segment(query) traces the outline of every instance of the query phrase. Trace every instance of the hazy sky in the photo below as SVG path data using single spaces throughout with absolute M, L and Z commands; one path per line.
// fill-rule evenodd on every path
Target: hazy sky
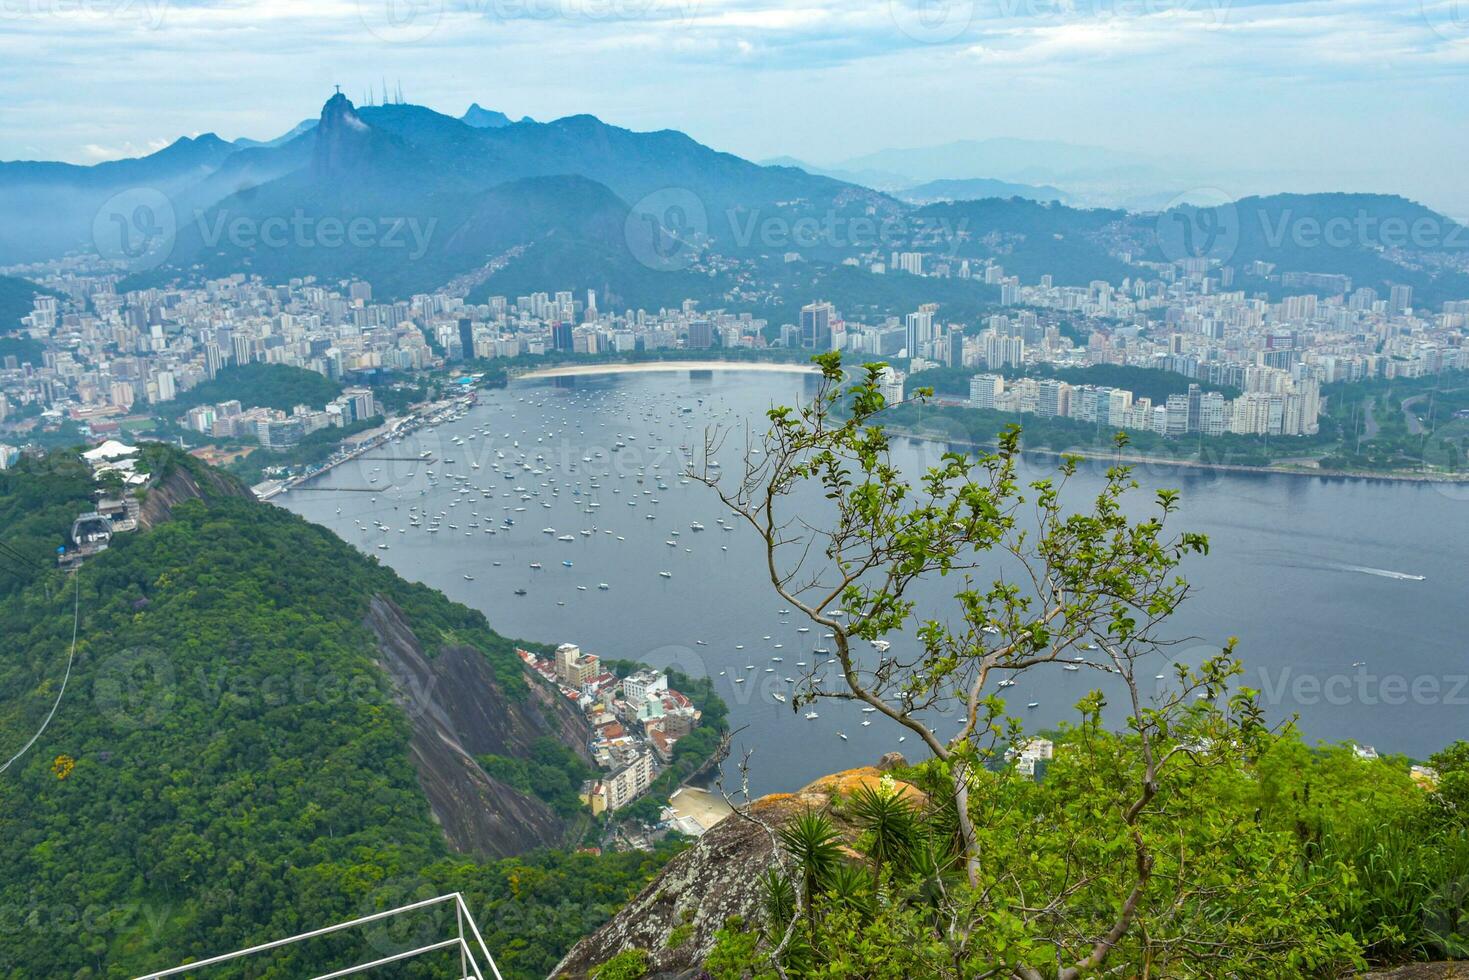
M 1052 139 L 1196 161 L 1193 175 L 1234 194 L 1278 188 L 1392 190 L 1469 217 L 1469 0 L 826 0 L 201 0 L 0 0 L 0 159 L 55 159 L 89 162 L 148 151 L 187 133 L 270 138 L 316 112 L 336 82 L 356 101 L 367 86 L 401 82 L 407 99 L 458 115 L 471 102 L 540 120 L 584 111 L 634 129 L 678 128 L 708 144 L 754 158 L 790 154 L 822 164 L 880 148 L 1002 136 Z

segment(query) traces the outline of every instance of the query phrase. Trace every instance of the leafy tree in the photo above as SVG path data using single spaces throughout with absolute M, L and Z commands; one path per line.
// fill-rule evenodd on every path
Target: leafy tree
M 304 404 L 319 409 L 342 392 L 342 386 L 317 372 L 284 364 L 248 363 L 224 368 L 212 379 L 181 393 L 173 402 L 174 409 L 181 413 L 194 406 L 212 404 L 232 399 L 240 401 L 244 407 L 265 407 L 290 412 L 295 406 Z
M 1178 494 L 1159 490 L 1150 516 L 1131 518 L 1134 483 L 1126 466 L 1112 466 L 1095 500 L 1073 512 L 1064 503 L 1077 460 L 1064 458 L 1055 477 L 1020 483 L 1018 428 L 1001 433 L 997 450 L 975 457 L 952 452 L 914 479 L 892 462 L 877 364 L 865 365 L 847 385 L 838 353 L 817 356 L 824 380 L 810 403 L 769 411 L 769 432 L 740 473 L 722 479 L 709 469 L 694 473 L 755 530 L 766 550 L 772 586 L 784 602 L 833 635 L 839 678 L 832 684 L 809 672 L 798 684 L 797 703 L 828 699 L 864 704 L 915 734 L 931 759 L 921 773 L 934 807 L 915 847 L 881 799 L 857 800 L 873 867 L 892 863 L 900 845 L 915 852 L 886 901 L 872 905 L 872 885 L 834 871 L 836 839 L 816 814 L 802 815 L 777 834 L 798 868 L 797 911 L 807 922 L 814 974 L 1053 977 L 1070 980 L 1102 971 L 1208 972 L 1286 974 L 1354 953 L 1327 930 L 1329 886 L 1316 880 L 1295 892 L 1275 880 L 1296 858 L 1292 839 L 1249 823 L 1200 819 L 1203 799 L 1245 795 L 1248 769 L 1277 742 L 1249 690 L 1229 690 L 1240 669 L 1231 641 L 1196 668 L 1178 664 L 1171 689 L 1149 701 L 1138 678 L 1140 660 L 1167 647 L 1164 625 L 1191 590 L 1176 568 L 1185 556 L 1208 552 L 1203 535 L 1167 531 Z M 1027 740 L 1002 699 L 1007 681 L 1064 665 L 1081 666 L 1121 689 L 1127 716 L 1119 733 L 1103 724 L 1106 698 L 1100 689 L 1078 703 L 1079 718 L 1039 788 L 1009 761 Z M 911 590 L 917 580 L 939 576 L 955 581 L 947 611 L 921 616 Z M 918 637 L 916 655 L 888 655 L 883 639 L 901 630 Z M 1247 904 L 1259 918 L 1236 926 L 1224 909 Z M 880 928 L 862 926 L 875 907 L 887 910 Z M 784 971 L 783 946 L 774 945 L 773 965 Z M 822 494 L 825 510 L 811 506 L 812 491 Z

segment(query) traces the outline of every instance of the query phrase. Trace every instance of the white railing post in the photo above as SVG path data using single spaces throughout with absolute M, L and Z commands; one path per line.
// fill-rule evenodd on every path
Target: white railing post
M 471 973 L 476 980 L 486 980 L 478 963 L 479 954 L 483 955 L 495 980 L 503 979 L 461 894 L 454 892 L 276 940 L 200 960 L 169 969 L 144 975 L 136 980 L 161 980 L 187 973 L 192 974 L 211 966 L 281 948 L 293 944 L 452 901 L 455 905 L 456 927 L 455 936 L 320 975 L 313 980 L 334 980 L 371 970 L 377 967 L 458 946 L 460 954 L 460 980 L 469 980 Z M 475 945 L 471 944 L 464 927 L 467 920 Z
M 464 915 L 464 907 L 461 901 L 455 901 L 458 943 L 460 947 L 460 958 L 461 962 L 460 975 L 461 980 L 468 980 L 467 964 L 466 959 L 468 952 L 468 948 L 465 944 L 463 923 Z

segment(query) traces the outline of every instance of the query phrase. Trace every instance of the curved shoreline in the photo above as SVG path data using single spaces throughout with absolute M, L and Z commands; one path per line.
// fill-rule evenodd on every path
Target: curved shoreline
M 606 374 L 628 374 L 657 372 L 735 370 L 774 373 L 820 374 L 820 368 L 814 365 L 798 363 L 723 361 L 687 361 L 670 360 L 645 362 L 566 365 L 540 368 L 512 376 L 510 381 Z
M 1443 474 L 1342 470 L 1336 469 L 1271 465 L 1261 466 L 1208 462 L 1132 453 L 1118 454 L 1099 450 L 1060 450 L 1022 447 L 1022 453 L 1053 457 L 1069 454 L 1090 460 L 1113 461 L 1134 465 L 1157 465 L 1249 475 L 1278 475 L 1335 479 L 1353 479 L 1383 482 L 1442 484 L 1469 484 L 1469 475 L 1459 477 Z M 746 371 L 771 373 L 820 374 L 819 366 L 798 363 L 721 361 L 688 361 L 668 360 L 652 362 L 567 365 L 537 369 L 510 377 L 510 381 L 608 374 L 629 374 L 699 370 Z M 890 426 L 890 433 L 918 439 L 955 442 L 978 449 L 988 448 L 983 444 L 967 440 L 955 440 Z
M 1208 462 L 1132 453 L 1122 453 L 1085 449 L 1059 449 L 1021 446 L 1021 454 L 1058 458 L 1069 455 L 1090 461 L 1113 462 L 1128 465 L 1154 465 L 1248 475 L 1275 475 L 1337 479 L 1355 479 L 1387 482 L 1456 485 L 1461 484 L 1469 486 L 1469 476 L 1456 477 L 1447 475 L 1404 472 L 1358 471 L 1308 467 L 1260 466 Z M 933 442 L 947 442 L 978 450 L 993 450 L 994 445 L 921 433 L 898 427 L 891 427 L 887 430 L 894 435 Z

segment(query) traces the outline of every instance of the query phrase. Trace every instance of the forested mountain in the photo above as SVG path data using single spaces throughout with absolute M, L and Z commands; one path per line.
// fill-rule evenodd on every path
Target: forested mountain
M 20 328 L 20 320 L 31 312 L 36 296 L 50 291 L 28 280 L 16 277 L 0 275 L 0 345 L 3 345 L 7 334 Z M 7 350 L 0 346 L 0 355 L 19 352 L 19 350 Z
M 1274 264 L 1276 271 L 1346 275 L 1355 287 L 1372 287 L 1385 299 L 1395 283 L 1414 287 L 1416 305 L 1435 309 L 1444 301 L 1469 296 L 1469 229 L 1418 203 L 1394 195 L 1323 193 L 1248 197 L 1210 211 L 1200 225 L 1220 227 L 1219 244 L 1229 252 L 1225 261 L 1242 270 L 1257 261 Z M 1258 277 L 1246 275 L 1236 284 L 1246 289 L 1273 288 Z M 1275 295 L 1308 290 L 1274 287 Z M 1174 219 L 1174 228 L 1189 223 Z
M 1068 201 L 1068 196 L 1064 191 L 1049 185 L 1032 185 L 986 178 L 969 178 L 965 179 L 943 179 L 930 181 L 894 192 L 894 196 L 914 204 L 924 204 L 947 201 L 1018 197 L 1024 199 L 1039 201 Z
M 318 526 L 251 498 L 227 476 L 152 443 L 143 463 L 156 480 L 143 507 L 152 529 L 120 536 L 70 578 L 48 568 L 47 559 L 91 494 L 91 475 L 72 457 L 59 454 L 0 474 L 0 517 L 28 560 L 0 582 L 0 612 L 8 643 L 0 667 L 0 743 L 7 758 L 39 728 L 61 688 L 76 625 L 75 657 L 58 709 L 35 744 L 0 778 L 0 907 L 11 910 L 0 952 L 0 977 L 128 976 L 446 891 L 465 891 L 507 976 L 543 977 L 561 953 L 641 885 L 667 854 L 594 857 L 540 849 L 565 843 L 576 825 L 543 801 L 481 770 L 476 757 L 547 763 L 546 741 L 564 744 L 569 758 L 585 751 L 580 715 L 525 676 L 509 642 L 492 631 L 482 615 L 403 579 Z M 325 942 L 271 960 L 259 977 L 323 973 L 348 947 Z
M 870 283 L 872 266 L 900 251 L 923 251 L 928 272 L 953 259 L 996 263 L 1028 285 L 1048 274 L 1058 286 L 1160 275 L 1137 262 L 1167 263 L 1198 255 L 1235 269 L 1234 287 L 1275 297 L 1306 290 L 1286 273 L 1332 273 L 1386 294 L 1392 285 L 1412 285 L 1420 307 L 1469 294 L 1469 231 L 1421 205 L 1390 195 L 1321 193 L 1248 198 L 1210 208 L 1184 204 L 1158 214 L 1066 207 L 1056 187 L 1009 182 L 974 170 L 993 146 L 955 143 L 934 160 L 951 169 L 896 197 L 798 166 L 764 166 L 712 149 L 677 131 L 634 132 L 583 114 L 539 123 L 473 107 L 460 119 L 407 103 L 356 107 L 340 92 L 325 102 L 318 119 L 267 143 L 224 141 L 210 134 L 180 141 L 150 156 L 87 167 L 50 163 L 0 163 L 0 263 L 44 259 L 93 248 L 134 274 L 123 288 L 246 272 L 274 281 L 312 274 L 332 283 L 354 277 L 372 283 L 380 298 L 405 298 L 497 263 L 479 282 L 499 292 L 592 288 L 618 305 L 652 308 L 692 298 L 713 306 L 784 317 L 783 264 L 854 264 L 858 292 L 893 296 L 884 316 L 937 299 L 935 282 Z

